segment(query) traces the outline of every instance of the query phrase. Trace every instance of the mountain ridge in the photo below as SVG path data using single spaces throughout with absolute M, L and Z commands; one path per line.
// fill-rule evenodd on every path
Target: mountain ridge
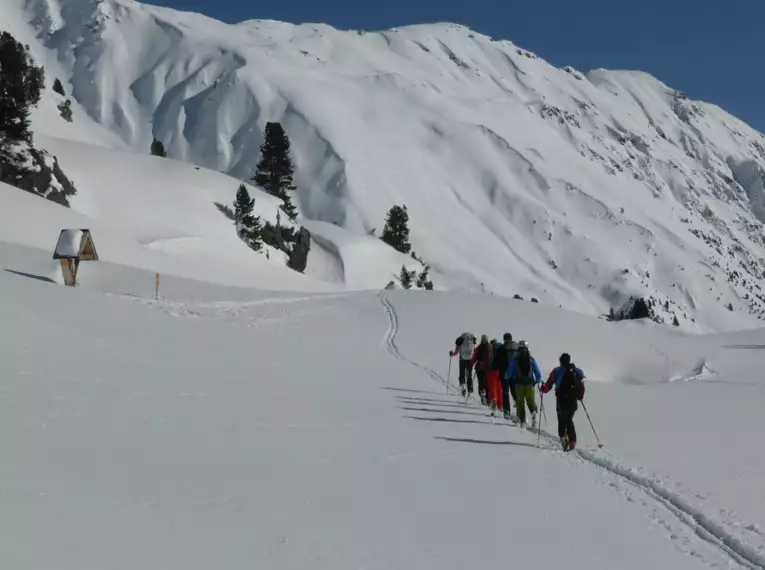
M 381 228 L 385 212 L 394 204 L 406 203 L 411 214 L 413 249 L 433 267 L 437 287 L 532 297 L 599 315 L 628 304 L 630 297 L 645 296 L 671 308 L 662 317 L 669 323 L 678 312 L 682 326 L 704 330 L 756 325 L 765 308 L 760 289 L 765 269 L 762 223 L 765 214 L 765 136 L 713 104 L 693 101 L 645 72 L 558 68 L 509 41 L 492 39 L 457 23 L 419 24 L 375 32 L 336 30 L 328 26 L 252 20 L 230 25 L 201 16 L 125 0 L 80 0 L 62 9 L 55 0 L 11 0 L 18 20 L 24 20 L 42 58 L 54 57 L 74 98 L 76 120 L 88 120 L 135 152 L 145 152 L 154 136 L 164 142 L 170 156 L 245 179 L 252 173 L 266 120 L 280 120 L 292 138 L 301 210 L 306 218 L 335 224 L 362 235 Z M 34 123 L 37 131 L 61 137 L 60 127 L 47 120 Z

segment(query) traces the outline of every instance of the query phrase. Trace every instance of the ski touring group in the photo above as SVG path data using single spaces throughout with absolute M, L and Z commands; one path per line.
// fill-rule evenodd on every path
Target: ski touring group
M 482 404 L 490 407 L 492 417 L 502 408 L 505 419 L 512 420 L 511 399 L 518 421 L 522 428 L 536 428 L 538 411 L 535 394 L 539 390 L 541 398 L 555 387 L 558 433 L 563 451 L 575 450 L 577 438 L 573 420 L 579 402 L 583 400 L 585 391 L 583 371 L 572 362 L 569 354 L 565 353 L 560 356 L 559 365 L 550 372 L 546 382 L 542 382 L 542 371 L 530 352 L 529 345 L 526 341 L 514 342 L 511 333 L 504 333 L 502 343 L 495 339 L 489 341 L 487 335 L 482 335 L 479 343 L 472 333 L 463 333 L 455 340 L 455 349 L 449 352 L 451 358 L 459 356 L 459 382 L 462 395 L 467 398 L 473 394 L 473 373 L 475 375 Z

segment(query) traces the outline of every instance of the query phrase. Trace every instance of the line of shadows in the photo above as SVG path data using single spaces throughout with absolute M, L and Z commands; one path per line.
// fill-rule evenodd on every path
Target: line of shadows
M 48 283 L 52 283 L 55 284 L 55 281 L 49 277 L 33 274 L 23 272 L 6 268 L 5 271 L 9 273 L 28 278 Z
M 423 421 L 439 423 L 448 423 L 471 424 L 494 425 L 498 425 L 491 422 L 487 421 L 467 420 L 451 418 L 439 417 L 429 417 L 413 416 L 407 415 L 406 418 L 415 420 L 419 421 Z
M 553 448 L 546 446 L 539 447 L 535 444 L 522 442 L 508 441 L 484 440 L 468 438 L 457 438 L 441 436 L 435 436 L 434 439 L 451 442 L 462 443 L 467 443 L 483 445 L 504 446 L 509 446 L 526 447 L 536 449 L 553 449 Z
M 469 415 L 481 417 L 486 417 L 486 415 L 478 412 L 464 411 L 442 409 L 432 408 L 421 408 L 405 406 L 402 406 L 398 409 L 415 412 L 436 413 L 454 414 L 465 415 Z
M 396 392 L 413 393 L 421 394 L 438 395 L 443 393 L 430 390 L 422 390 L 402 388 L 399 388 L 387 386 L 381 388 L 384 390 Z
M 469 407 L 463 403 L 459 403 L 437 400 L 397 397 L 398 402 L 405 405 L 414 405 L 436 407 L 444 407 L 465 409 Z
M 753 345 L 745 344 L 738 344 L 736 345 L 724 345 L 723 348 L 734 349 L 757 350 L 765 350 L 765 344 L 758 345 L 752 344 Z

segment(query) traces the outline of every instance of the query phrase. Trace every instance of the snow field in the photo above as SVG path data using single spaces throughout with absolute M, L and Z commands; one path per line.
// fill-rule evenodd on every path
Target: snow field
M 590 451 L 594 442 L 581 410 L 577 415 L 581 454 L 563 454 L 546 433 L 537 449 L 537 435 L 488 418 L 486 409 L 446 394 L 443 382 L 452 338 L 465 328 L 502 328 L 505 317 L 523 331 L 527 322 L 586 330 L 573 357 L 588 373 L 591 362 L 578 356 L 602 351 L 614 372 L 620 356 L 607 349 L 654 337 L 655 330 L 611 325 L 610 346 L 599 337 L 599 321 L 573 313 L 498 298 L 442 293 L 351 293 L 324 295 L 271 294 L 173 278 L 172 298 L 155 301 L 143 288 L 153 274 L 97 262 L 122 289 L 104 293 L 91 287 L 67 288 L 28 277 L 42 272 L 48 253 L 7 243 L 0 248 L 1 265 L 23 272 L 2 271 L 0 376 L 7 379 L 0 400 L 0 442 L 8 455 L 0 471 L 5 487 L 0 518 L 3 566 L 18 568 L 208 568 L 212 565 L 335 568 L 339 566 L 457 568 L 476 563 L 554 566 L 566 563 L 573 568 L 635 568 L 762 567 L 762 510 L 756 490 L 763 464 L 750 454 L 748 470 L 737 470 L 735 489 L 726 465 L 715 473 L 707 452 L 692 453 L 694 441 L 684 441 L 688 454 L 677 457 L 673 432 L 660 433 L 661 412 L 654 423 L 628 424 L 636 409 L 661 411 L 668 392 L 684 390 L 688 406 L 675 408 L 672 425 L 684 427 L 697 411 L 715 407 L 720 397 L 697 382 L 629 384 L 600 377 L 589 381 L 587 403 L 606 449 Z M 738 450 L 754 447 L 757 431 L 728 421 L 709 428 L 736 437 Z M 529 338 L 545 372 L 560 340 L 534 338 L 532 325 Z M 751 395 L 730 384 L 726 401 L 742 405 Z M 546 398 L 547 434 L 555 431 L 552 401 Z

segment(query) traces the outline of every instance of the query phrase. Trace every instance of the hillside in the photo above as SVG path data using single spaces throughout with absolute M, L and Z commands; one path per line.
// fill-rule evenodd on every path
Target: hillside
M 7 0 L 0 12 L 12 31 L 30 43 L 34 54 L 74 97 L 75 124 L 65 124 L 44 102 L 34 123 L 37 134 L 146 153 L 153 136 L 164 142 L 171 157 L 246 179 L 254 171 L 265 121 L 280 120 L 290 136 L 298 172 L 299 204 L 304 219 L 336 225 L 359 237 L 382 228 L 385 213 L 392 204 L 406 204 L 411 216 L 413 249 L 433 267 L 436 288 L 521 296 L 595 315 L 622 308 L 632 296 L 652 297 L 660 317 L 668 323 L 677 315 L 681 328 L 694 331 L 727 330 L 760 325 L 765 309 L 762 285 L 765 263 L 762 221 L 765 217 L 765 137 L 715 106 L 696 102 L 643 73 L 599 70 L 584 74 L 570 68 L 557 69 L 524 49 L 451 24 L 416 26 L 372 33 L 258 20 L 229 25 L 200 16 L 123 0 Z M 315 275 L 343 283 L 343 273 L 330 245 Z M 390 280 L 376 278 L 344 283 L 350 287 L 381 288 Z M 401 265 L 397 262 L 381 272 L 387 278 Z M 109 177 L 92 180 L 105 186 Z

